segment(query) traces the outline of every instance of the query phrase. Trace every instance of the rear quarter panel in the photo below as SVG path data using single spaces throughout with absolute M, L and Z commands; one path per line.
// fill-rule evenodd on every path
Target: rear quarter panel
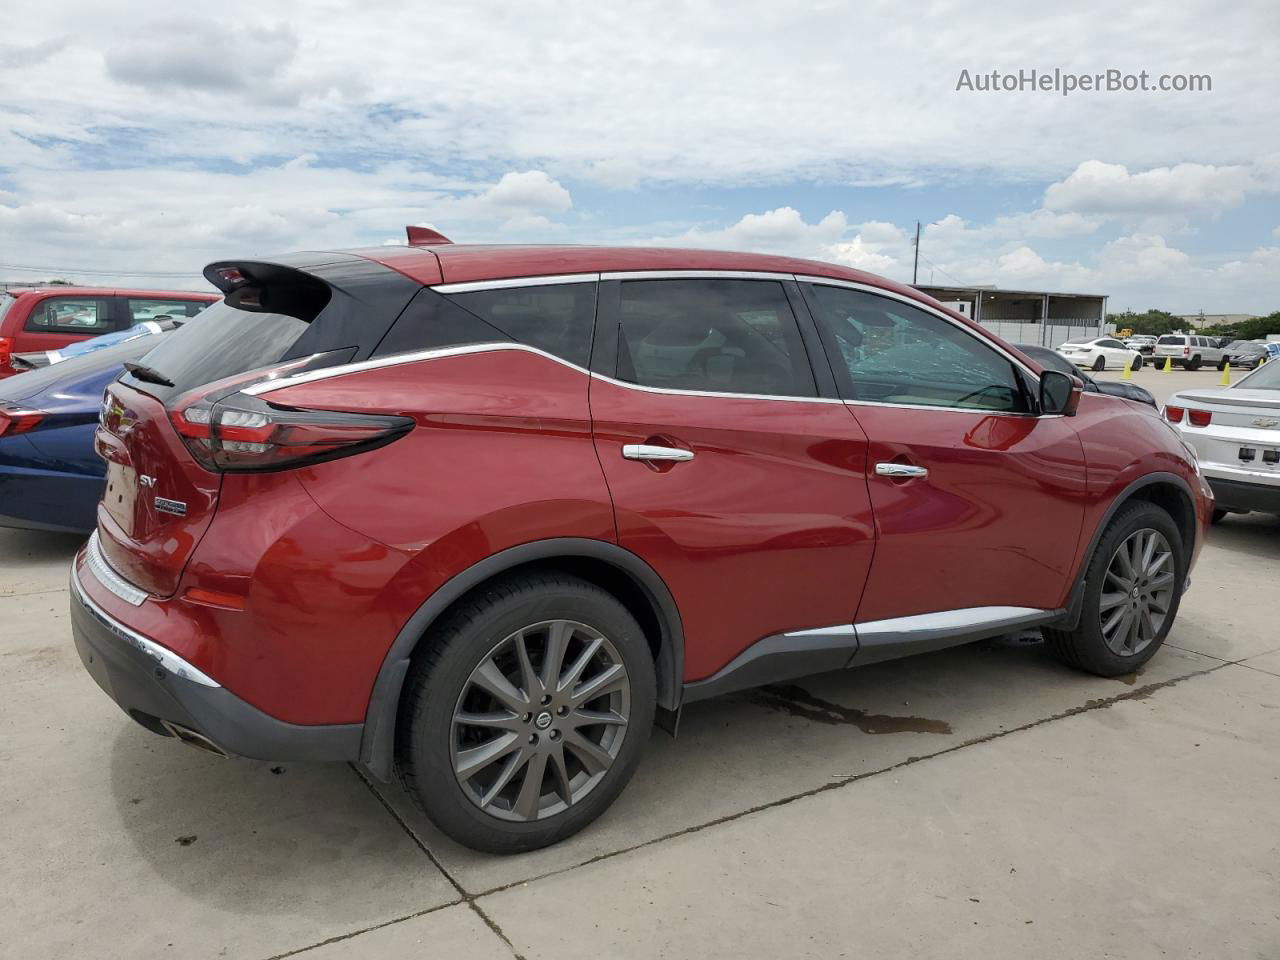
M 302 408 L 389 413 L 413 417 L 416 428 L 388 446 L 300 469 L 259 475 L 226 475 L 215 519 L 186 572 L 183 589 L 198 586 L 246 596 L 245 613 L 204 609 L 192 612 L 211 621 L 209 627 L 187 632 L 182 652 L 246 700 L 285 721 L 300 723 L 362 722 L 375 678 L 393 639 L 419 606 L 447 580 L 498 550 L 554 536 L 616 541 L 613 511 L 591 438 L 586 375 L 547 358 L 521 351 L 493 351 L 368 370 L 262 394 L 269 402 Z M 272 671 L 256 669 L 259 661 L 273 663 Z

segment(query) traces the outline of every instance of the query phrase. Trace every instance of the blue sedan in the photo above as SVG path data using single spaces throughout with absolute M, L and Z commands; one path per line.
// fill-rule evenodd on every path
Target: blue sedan
M 89 533 L 96 524 L 96 508 L 104 487 L 105 463 L 94 453 L 93 438 L 104 388 L 122 372 L 124 362 L 136 361 L 156 346 L 156 335 L 136 337 L 0 381 L 0 526 L 62 532 Z

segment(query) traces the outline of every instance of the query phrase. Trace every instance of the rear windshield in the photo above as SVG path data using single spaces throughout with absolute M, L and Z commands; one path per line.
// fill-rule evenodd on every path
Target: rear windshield
M 128 382 L 139 389 L 162 398 L 182 393 L 204 384 L 273 364 L 281 360 L 309 326 L 308 322 L 285 315 L 239 310 L 222 301 L 214 304 L 187 322 L 142 358 L 140 362 L 172 382 L 172 387 L 165 387 L 129 376 Z
M 1081 345 L 1093 343 L 1096 338 L 1074 338 L 1065 341 L 1065 345 Z
M 1166 335 L 1159 338 L 1158 343 L 1160 345 L 1185 345 L 1185 337 L 1181 336 L 1170 336 Z

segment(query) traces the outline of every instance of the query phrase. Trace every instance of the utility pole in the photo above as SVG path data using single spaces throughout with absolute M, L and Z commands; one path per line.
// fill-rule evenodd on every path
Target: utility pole
M 916 283 L 918 274 L 920 229 L 920 222 L 917 220 L 914 247 L 913 282 L 912 280 L 913 287 Z

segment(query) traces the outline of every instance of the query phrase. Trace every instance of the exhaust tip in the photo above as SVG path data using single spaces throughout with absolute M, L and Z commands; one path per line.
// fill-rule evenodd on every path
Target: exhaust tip
M 205 735 L 182 725 L 161 719 L 160 723 L 168 734 L 195 748 L 218 756 L 224 759 L 229 759 L 230 755 Z

